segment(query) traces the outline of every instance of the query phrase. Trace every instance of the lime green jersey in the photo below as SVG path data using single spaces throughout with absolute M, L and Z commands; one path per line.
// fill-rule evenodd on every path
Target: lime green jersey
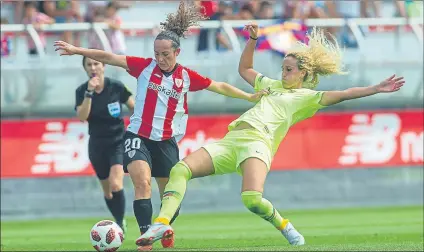
M 322 91 L 316 91 L 308 89 L 287 89 L 283 88 L 282 81 L 270 79 L 258 73 L 255 80 L 255 91 L 266 89 L 270 90 L 270 94 L 262 97 L 260 101 L 252 108 L 243 114 L 237 119 L 230 123 L 228 130 L 230 131 L 236 127 L 241 122 L 245 122 L 263 133 L 269 139 L 266 139 L 270 146 L 273 156 L 278 149 L 279 145 L 287 133 L 290 127 L 296 123 L 312 116 L 320 109 L 325 107 L 319 104 L 323 93 Z

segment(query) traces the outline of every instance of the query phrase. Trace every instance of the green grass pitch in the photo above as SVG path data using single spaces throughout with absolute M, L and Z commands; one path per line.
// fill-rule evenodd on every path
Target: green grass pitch
M 226 214 L 222 213 L 210 214 L 182 214 L 174 225 L 176 236 L 176 250 L 193 251 L 340 251 L 423 251 L 423 205 L 414 207 L 371 208 L 349 209 L 286 211 L 281 211 L 305 237 L 307 245 L 300 247 L 291 247 L 279 232 L 263 220 L 248 212 Z M 89 240 L 89 230 L 98 221 L 102 219 L 110 219 L 110 217 L 100 217 L 93 219 L 75 219 L 65 220 L 61 219 L 37 221 L 7 222 L 1 222 L 1 251 L 73 251 L 77 250 L 94 251 Z M 135 240 L 138 236 L 137 226 L 134 217 L 128 218 L 129 230 L 123 245 L 119 251 L 135 251 Z M 154 250 L 163 250 L 159 242 L 155 245 Z

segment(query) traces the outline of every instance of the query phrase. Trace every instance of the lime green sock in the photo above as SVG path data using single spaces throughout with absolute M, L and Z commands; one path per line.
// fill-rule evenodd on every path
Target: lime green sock
M 268 200 L 262 197 L 262 193 L 255 191 L 246 191 L 241 193 L 242 200 L 244 204 L 249 210 L 270 223 L 279 230 L 283 230 L 289 221 L 288 219 L 284 219 Z
M 187 182 L 191 179 L 191 171 L 187 165 L 184 161 L 180 161 L 171 169 L 169 180 L 165 188 L 162 200 L 162 207 L 158 216 L 154 221 L 154 223 L 162 223 L 168 225 L 181 203 L 185 194 Z

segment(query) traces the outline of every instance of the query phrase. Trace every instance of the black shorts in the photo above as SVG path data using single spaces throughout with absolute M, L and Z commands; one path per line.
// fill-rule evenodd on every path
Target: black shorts
M 111 141 L 107 139 L 89 138 L 89 146 L 88 150 L 89 152 L 89 158 L 98 178 L 101 180 L 106 180 L 109 176 L 111 166 L 116 165 L 123 165 L 123 140 Z
M 150 167 L 152 177 L 161 177 L 168 178 L 171 170 L 174 165 L 179 162 L 179 149 L 175 138 L 161 141 L 155 141 L 148 139 L 127 131 L 124 137 L 124 171 L 128 174 L 127 165 L 136 160 L 142 160 L 148 163 Z

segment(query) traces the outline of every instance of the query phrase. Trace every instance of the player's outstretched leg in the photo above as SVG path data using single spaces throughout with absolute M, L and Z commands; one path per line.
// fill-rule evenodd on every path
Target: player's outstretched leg
M 263 188 L 267 173 L 268 173 L 268 169 L 265 163 L 261 160 L 257 158 L 247 158 L 241 165 L 243 176 L 242 192 L 241 196 L 243 204 L 252 212 L 270 223 L 279 230 L 291 245 L 304 245 L 305 243 L 304 237 L 295 229 L 288 219 L 283 219 L 276 209 L 273 206 L 271 202 L 262 197 Z
M 153 225 L 142 235 L 137 239 L 136 244 L 140 246 L 144 246 L 152 244 L 158 240 L 165 239 L 173 239 L 173 231 L 170 225 L 170 221 L 175 214 L 180 205 L 186 191 L 186 187 L 187 183 L 191 178 L 191 171 L 187 165 L 184 161 L 180 161 L 171 170 L 168 184 L 166 186 L 164 194 L 162 200 L 162 206 L 158 218 L 156 218 Z
M 170 172 L 169 181 L 166 186 L 162 201 L 162 207 L 158 216 L 154 221 L 154 224 L 150 226 L 150 228 L 136 240 L 136 244 L 140 246 L 144 246 L 153 244 L 156 241 L 164 239 L 173 239 L 174 232 L 170 224 L 171 220 L 180 206 L 186 191 L 187 183 L 191 178 L 201 177 L 210 175 L 214 173 L 214 169 L 211 157 L 205 149 L 201 148 L 188 156 L 174 166 Z
M 169 236 L 161 239 L 161 243 L 163 248 L 173 248 L 175 243 L 174 236 Z M 173 225 L 172 224 L 176 219 L 179 215 L 179 212 L 181 208 L 181 205 L 180 205 L 177 210 L 176 212 L 170 221 L 169 225 Z M 161 207 L 162 209 L 162 204 Z

